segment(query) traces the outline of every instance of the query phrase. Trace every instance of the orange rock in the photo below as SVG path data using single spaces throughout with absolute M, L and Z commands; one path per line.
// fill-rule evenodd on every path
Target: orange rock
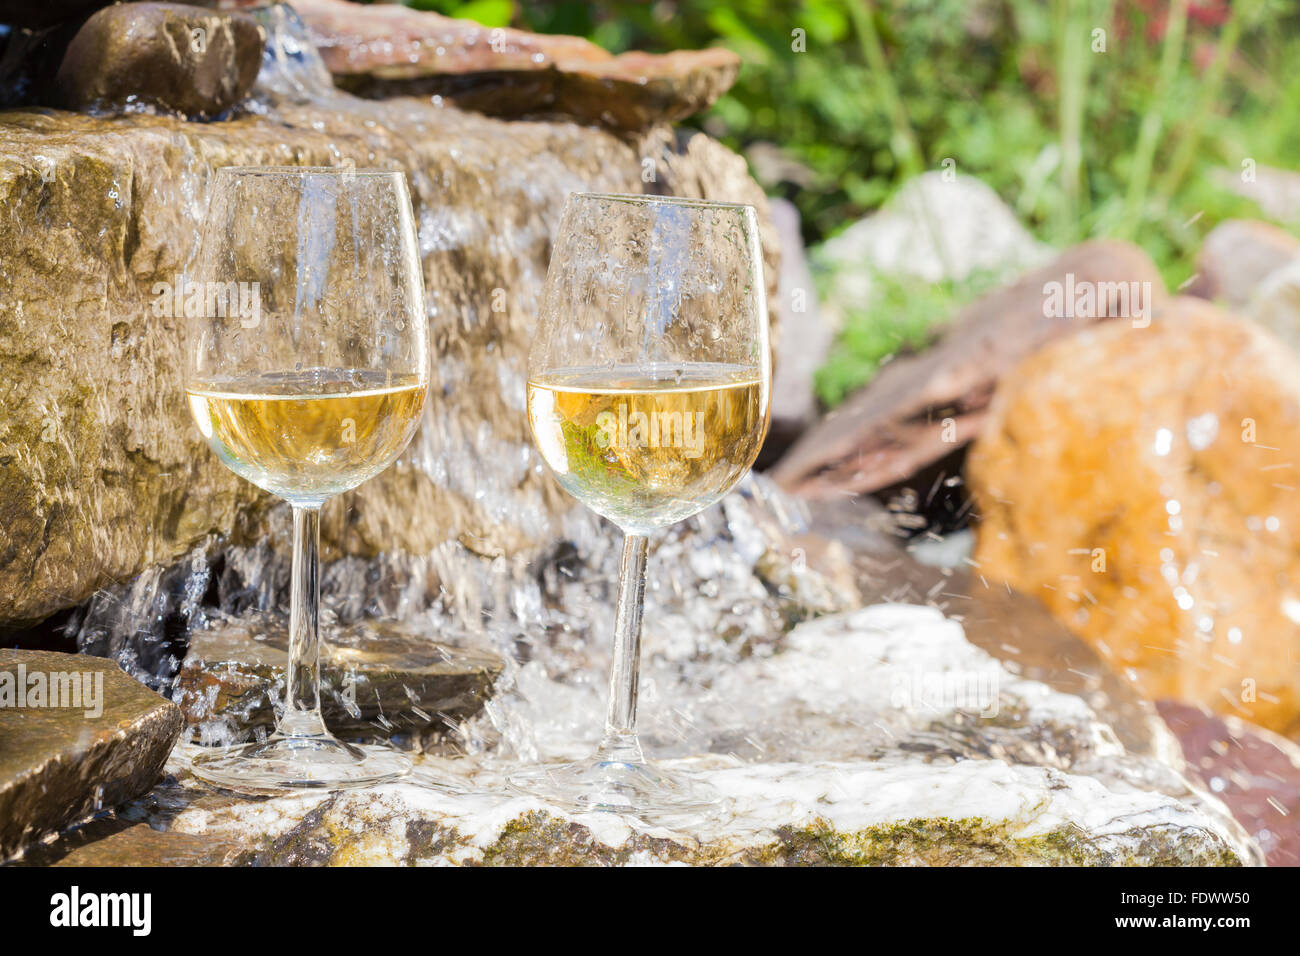
M 979 573 L 1036 596 L 1151 697 L 1171 697 L 1239 715 L 1276 730 L 1300 730 L 1300 362 L 1270 333 L 1200 300 L 1182 296 L 1165 303 L 1148 329 L 1115 322 L 1093 327 L 1035 353 L 1000 383 L 985 428 L 969 455 L 968 476 L 981 517 L 976 554 Z

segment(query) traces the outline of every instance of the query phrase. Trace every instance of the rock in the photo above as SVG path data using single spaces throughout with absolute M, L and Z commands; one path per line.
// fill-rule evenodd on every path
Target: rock
M 1300 362 L 1269 333 L 1194 298 L 1174 298 L 1146 330 L 1112 322 L 1058 342 L 1025 360 L 999 387 L 983 433 L 968 457 L 968 478 L 980 518 L 975 559 L 980 574 L 1037 597 L 1149 696 L 1204 705 L 1280 731 L 1295 726 L 1300 714 L 1300 674 L 1295 663 L 1300 642 L 1300 615 L 1291 582 L 1299 579 L 1300 504 L 1290 477 L 1300 459 Z
M 816 419 L 817 409 L 813 383 L 814 374 L 827 358 L 835 330 L 820 314 L 815 285 L 802 242 L 799 213 L 793 204 L 783 198 L 770 201 L 770 209 L 782 252 L 781 270 L 778 281 L 778 293 L 782 315 L 786 317 L 781 336 L 775 347 L 771 405 L 771 424 L 764 448 L 764 457 L 773 459 Z
M 817 498 L 875 491 L 905 480 L 967 444 L 981 429 L 995 387 L 1023 358 L 1084 324 L 1105 317 L 1126 317 L 1125 325 L 1140 324 L 1160 310 L 1166 294 L 1158 272 L 1146 253 L 1129 243 L 1104 240 L 1084 243 L 1011 284 L 985 296 L 960 311 L 937 344 L 919 354 L 897 358 L 882 367 L 871 382 L 806 432 L 770 472 L 786 490 Z M 1083 307 L 1083 289 L 1099 295 L 1097 307 L 1076 309 L 1068 316 L 1050 294 L 1053 288 Z
M 1245 316 L 1271 331 L 1289 346 L 1294 354 L 1300 355 L 1300 243 L 1297 243 L 1297 255 L 1268 274 L 1255 289 L 1249 302 L 1243 310 Z
M 62 867 L 207 867 L 247 865 L 252 854 L 234 842 L 213 840 L 200 835 L 155 830 L 146 824 L 137 824 L 118 834 L 74 850 L 52 865 Z
M 490 707 L 461 725 L 462 757 L 417 756 L 414 778 L 405 784 L 334 796 L 303 794 L 254 803 L 208 792 L 185 771 L 194 747 L 178 747 L 163 785 L 119 811 L 118 818 L 237 846 L 233 860 L 261 863 L 719 863 L 1258 862 L 1258 850 L 1217 801 L 1192 788 L 1181 775 L 1178 745 L 1151 707 L 1037 603 L 969 574 L 920 566 L 873 528 L 878 510 L 844 510 L 846 501 L 806 508 L 756 477 L 723 504 L 657 540 L 651 551 L 639 718 L 647 749 L 658 757 L 703 773 L 730 801 L 723 825 L 683 831 L 633 827 L 613 816 L 575 817 L 502 789 L 503 776 L 525 760 L 580 756 L 588 751 L 602 723 L 617 540 L 604 536 L 607 555 L 588 554 L 586 541 L 541 567 L 541 597 L 521 631 L 503 633 L 512 658 Z M 782 555 L 806 577 L 857 590 L 860 601 L 933 602 L 937 607 L 887 605 L 768 629 L 763 618 L 775 602 L 747 567 Z M 470 793 L 450 796 L 420 786 L 431 773 L 460 780 Z M 845 534 L 845 543 L 818 538 L 826 524 Z M 719 603 L 732 610 L 726 623 L 713 616 Z M 803 529 L 781 544 L 785 526 Z
M 200 7 L 168 3 L 126 3 L 106 8 L 92 15 L 72 39 L 54 80 L 57 104 L 73 110 L 115 111 L 145 105 L 176 112 L 191 118 L 210 118 L 224 113 L 247 98 L 261 66 L 265 37 L 255 20 L 245 15 L 217 13 Z
M 68 21 L 84 18 L 98 9 L 106 6 L 115 0 L 8 0 L 0 14 L 0 22 L 33 29 L 43 29 Z
M 332 732 L 346 739 L 385 739 L 396 736 L 422 741 L 444 732 L 451 723 L 471 717 L 481 710 L 503 666 L 503 660 L 487 651 L 446 647 L 389 621 L 371 621 L 327 632 L 321 657 L 323 715 Z M 263 617 L 244 621 L 232 620 L 193 634 L 177 681 L 176 698 L 191 725 L 197 725 L 205 738 L 227 742 L 249 738 L 249 730 L 274 726 L 273 705 L 282 701 L 287 659 L 288 634 L 284 622 Z
M 660 122 L 677 122 L 707 109 L 733 86 L 741 65 L 740 57 L 728 49 L 714 48 L 655 54 L 633 51 L 594 63 L 564 59 L 557 61 L 557 88 L 553 109 L 584 121 L 595 122 L 621 130 L 640 130 Z M 500 97 L 500 109 L 508 109 L 509 95 Z
M 849 572 L 851 561 L 847 550 L 838 542 L 817 537 L 789 539 L 791 550 L 770 548 L 763 553 L 755 567 L 755 572 L 772 594 L 784 602 L 783 612 L 792 625 L 808 617 L 845 611 L 861 605 L 861 597 L 855 582 Z
M 15 864 L 21 866 L 94 867 L 210 867 L 245 865 L 251 862 L 252 853 L 238 843 L 215 839 L 197 834 L 172 832 L 156 829 L 147 824 L 112 818 L 92 822 L 61 835 L 57 840 L 28 849 Z
M 1114 672 L 1092 648 L 1052 616 L 1037 600 L 993 583 L 972 568 L 959 569 L 924 565 L 914 557 L 915 538 L 904 551 L 890 531 L 884 509 L 865 497 L 808 502 L 808 535 L 844 544 L 852 553 L 851 571 L 864 604 L 883 603 L 923 604 L 939 609 L 962 626 L 969 643 L 999 660 L 1008 671 L 1084 700 L 1114 732 L 1126 750 L 1176 767 L 1182 764 L 1177 744 L 1150 703 L 1138 694 L 1132 683 Z M 810 567 L 817 551 L 809 549 Z
M 712 821 L 681 828 L 641 827 L 609 814 L 574 815 L 501 789 L 502 776 L 514 767 L 500 757 L 418 758 L 414 781 L 374 790 L 299 795 L 256 802 L 194 800 L 195 791 L 168 791 L 166 818 L 172 830 L 240 843 L 260 864 L 377 864 L 408 863 L 612 865 L 681 862 L 696 864 L 1126 864 L 1189 865 L 1258 863 L 1261 853 L 1215 798 L 1195 789 L 1162 757 L 1130 751 L 1084 699 L 1027 678 L 966 641 L 961 624 L 926 606 L 882 605 L 800 624 L 775 653 L 732 661 L 692 713 L 703 720 L 707 748 L 673 765 L 694 770 L 725 797 L 724 812 Z M 433 771 L 454 777 L 470 792 L 450 795 L 419 786 L 419 775 Z M 742 755 L 734 745 L 747 738 L 755 746 Z
M 184 725 L 179 709 L 128 677 L 115 663 L 91 657 L 50 652 L 0 650 L 0 861 L 46 834 L 138 796 L 153 786 Z
M 1189 294 L 1220 302 L 1231 308 L 1240 308 L 1250 303 L 1266 278 L 1284 265 L 1300 260 L 1300 240 L 1273 225 L 1253 220 L 1226 220 L 1218 225 L 1207 235 L 1197 256 L 1197 273 L 1187 290 Z
M 1188 774 L 1205 789 L 1219 796 L 1265 852 L 1269 866 L 1300 866 L 1300 745 L 1233 717 L 1221 717 L 1203 708 L 1163 700 L 1159 705 L 1160 714 L 1178 737 L 1187 760 Z
M 623 130 L 642 130 L 658 122 L 674 122 L 707 108 L 733 84 L 740 65 L 739 56 L 727 50 L 678 51 L 661 55 L 633 52 L 616 56 L 579 37 L 534 34 L 507 28 L 487 28 L 471 20 L 454 19 L 397 5 L 363 6 L 338 0 L 298 0 L 293 5 L 309 29 L 339 87 L 373 99 L 406 95 L 435 96 L 464 108 L 504 117 L 553 112 Z
M 1281 222 L 1295 223 L 1300 222 L 1300 174 L 1294 171 L 1252 163 L 1249 177 L 1244 169 L 1236 171 L 1228 169 L 1222 170 L 1217 178 L 1218 182 L 1239 195 L 1256 202 L 1264 214 Z
M 864 306 L 872 295 L 875 274 L 915 278 L 933 282 L 945 279 L 960 280 L 985 272 L 1008 280 L 1051 259 L 1052 250 L 1036 241 L 991 187 L 973 177 L 932 170 L 909 181 L 876 213 L 856 223 L 814 251 L 815 262 L 830 274 L 824 304 L 838 324 L 847 311 Z
M 83 622 L 94 633 L 105 617 L 131 624 L 94 643 L 107 654 L 134 640 L 127 663 L 148 657 L 133 634 L 183 644 L 183 632 L 153 633 L 159 568 L 184 567 L 178 620 L 188 620 L 216 576 L 240 581 L 239 607 L 274 608 L 277 592 L 271 569 L 287 555 L 284 511 L 229 472 L 205 447 L 183 403 L 180 323 L 154 313 L 156 283 L 173 283 L 192 255 L 213 167 L 234 164 L 380 165 L 408 169 L 419 228 L 440 394 L 400 464 L 326 507 L 323 532 L 327 561 L 353 561 L 324 582 L 325 592 L 358 596 L 414 610 L 449 593 L 469 621 L 509 594 L 504 582 L 533 580 L 527 562 L 571 535 L 577 503 L 559 491 L 536 457 L 522 407 L 526 355 L 552 235 L 566 194 L 574 189 L 641 192 L 642 157 L 653 159 L 659 192 L 757 202 L 768 231 L 764 200 L 740 158 L 700 133 L 680 136 L 658 127 L 632 143 L 567 122 L 507 122 L 413 100 L 374 102 L 339 96 L 212 124 L 192 124 L 167 116 L 132 115 L 111 120 L 56 112 L 14 111 L 0 116 L 0 371 L 7 382 L 0 445 L 0 629 L 31 625 L 96 595 L 97 617 Z M 765 233 L 769 285 L 775 281 L 777 248 Z M 379 554 L 396 567 L 380 573 Z
M 545 70 L 559 60 L 598 62 L 611 60 L 612 55 L 592 42 L 576 36 L 536 34 L 509 28 L 489 28 L 471 20 L 457 19 L 396 4 L 368 6 L 342 0 L 297 0 L 290 5 L 308 27 L 329 71 L 336 76 L 371 75 L 386 79 L 413 79 L 435 74 L 455 75 Z M 220 6 L 234 9 L 262 6 L 260 0 L 221 0 Z

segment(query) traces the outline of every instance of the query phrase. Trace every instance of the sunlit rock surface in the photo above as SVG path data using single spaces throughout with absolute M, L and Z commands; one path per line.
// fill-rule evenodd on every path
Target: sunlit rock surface
M 293 864 L 624 864 L 684 862 L 703 864 L 1227 864 L 1260 862 L 1258 849 L 1215 799 L 1195 790 L 1160 756 L 1130 752 L 1085 700 L 1022 677 L 966 640 L 961 626 L 932 607 L 882 605 L 801 624 L 773 651 L 714 667 L 714 684 L 693 703 L 653 675 L 660 697 L 647 710 L 691 708 L 697 720 L 681 727 L 676 750 L 696 753 L 670 763 L 695 770 L 726 798 L 718 818 L 688 827 L 645 827 L 608 814 L 571 815 L 502 790 L 503 775 L 519 763 L 497 747 L 456 759 L 421 758 L 414 782 L 354 792 L 245 801 L 200 790 L 183 770 L 188 748 L 172 759 L 180 780 L 127 809 L 126 818 L 244 848 L 246 861 Z M 544 757 L 586 748 L 593 728 L 566 719 L 558 684 L 539 678 L 499 701 L 498 721 L 516 711 L 537 723 Z M 417 785 L 420 774 L 449 774 L 470 792 L 450 795 Z
M 1147 695 L 1198 703 L 1279 730 L 1295 727 L 1300 714 L 1300 592 L 1300 503 L 1294 484 L 1300 457 L 1300 364 L 1284 344 L 1257 326 L 1234 318 L 1195 298 L 1174 299 L 1145 330 L 1114 322 L 1052 345 L 1025 361 L 1000 387 L 984 434 L 971 452 L 967 471 L 981 518 L 975 559 L 980 574 L 1037 597 L 1121 671 L 1130 674 Z
M 650 554 L 639 723 L 648 752 L 668 762 L 698 769 L 728 798 L 727 816 L 704 829 L 676 832 L 634 830 L 610 816 L 575 818 L 502 790 L 506 773 L 529 762 L 586 756 L 602 727 L 618 548 L 609 534 L 574 523 L 574 544 L 543 567 L 535 588 L 513 592 L 520 615 L 496 615 L 476 632 L 436 607 L 407 621 L 443 641 L 496 650 L 507 665 L 484 712 L 451 728 L 438 756 L 421 756 L 413 782 L 358 793 L 249 800 L 216 793 L 193 781 L 185 768 L 194 746 L 179 748 L 168 767 L 176 778 L 116 812 L 117 825 L 144 822 L 163 832 L 158 838 L 78 830 L 41 849 L 40 859 L 130 857 L 129 845 L 153 859 L 285 862 L 899 862 L 1256 862 L 1257 850 L 1217 804 L 1187 785 L 1177 743 L 1147 703 L 1036 603 L 959 570 L 922 566 L 878 532 L 888 526 L 860 503 L 809 513 L 755 479 L 727 501 L 655 540 Z M 422 786 L 421 774 L 458 778 L 471 793 L 450 797 Z M 834 601 L 910 602 L 835 613 Z M 790 628 L 816 597 L 832 612 Z M 838 529 L 842 543 L 821 536 L 826 528 Z M 164 837 L 187 833 L 173 848 Z

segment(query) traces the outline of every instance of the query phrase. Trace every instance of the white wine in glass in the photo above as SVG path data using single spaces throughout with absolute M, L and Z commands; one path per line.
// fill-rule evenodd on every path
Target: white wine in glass
M 549 269 L 537 335 L 530 353 L 527 392 L 528 418 L 536 444 L 562 488 L 624 531 L 609 704 L 604 735 L 591 761 L 526 770 L 510 777 L 511 786 L 575 810 L 605 810 L 681 820 L 708 809 L 717 799 L 706 787 L 646 762 L 635 729 L 641 624 L 648 534 L 698 513 L 728 493 L 752 466 L 766 434 L 769 413 L 770 369 L 767 310 L 756 216 L 752 207 L 738 204 L 627 195 L 576 194 L 567 202 Z
M 691 516 L 729 491 L 751 466 L 763 438 L 765 384 L 756 371 L 742 366 L 703 362 L 678 364 L 554 370 L 528 379 L 528 417 L 537 446 L 562 486 L 587 506 L 627 530 L 647 532 Z
M 428 385 L 418 374 L 397 375 L 352 369 L 315 369 L 289 374 L 261 374 L 239 379 L 192 383 L 187 390 L 192 415 L 204 436 L 227 467 L 251 482 L 283 498 L 302 503 L 325 500 L 362 483 L 382 471 L 407 445 L 422 415 Z
M 292 505 L 294 545 L 286 688 L 275 732 L 265 741 L 228 748 L 213 748 L 192 760 L 195 776 L 226 789 L 259 794 L 293 788 L 343 788 L 392 780 L 411 770 L 410 758 L 388 747 L 357 747 L 330 735 L 320 714 L 319 517 L 322 504 L 387 469 L 407 445 L 421 421 L 429 380 L 428 334 L 423 285 L 409 195 L 403 174 L 391 171 L 294 167 L 228 167 L 217 170 L 196 263 L 186 281 L 187 395 L 191 414 L 210 447 L 230 470 Z

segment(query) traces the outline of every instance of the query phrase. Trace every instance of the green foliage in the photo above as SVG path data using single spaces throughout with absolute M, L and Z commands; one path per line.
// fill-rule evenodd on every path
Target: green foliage
M 473 20 L 487 27 L 503 27 L 510 26 L 515 13 L 515 3 L 510 0 L 433 0 L 409 0 L 406 5 L 419 9 L 432 11 L 453 17 Z

